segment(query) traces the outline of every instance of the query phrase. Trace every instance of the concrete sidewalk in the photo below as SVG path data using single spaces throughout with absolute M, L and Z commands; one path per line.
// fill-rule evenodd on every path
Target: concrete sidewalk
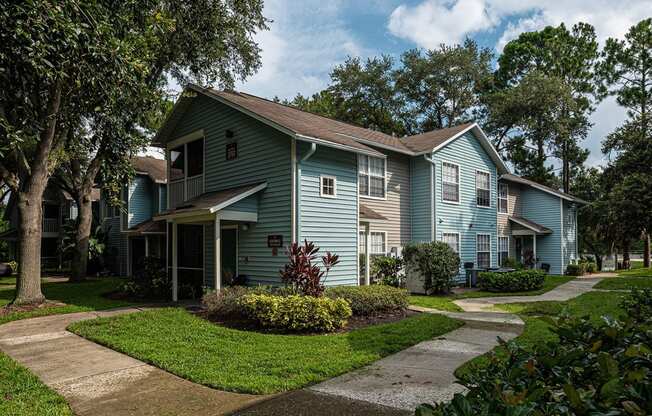
M 112 311 L 77 313 L 14 321 L 0 326 L 0 350 L 35 373 L 43 382 L 64 396 L 76 415 L 138 416 L 143 415 L 219 415 L 232 412 L 270 397 L 232 393 L 216 390 L 182 379 L 148 364 L 99 345 L 66 331 L 66 326 L 77 321 L 126 313 L 139 312 L 138 308 L 126 308 Z

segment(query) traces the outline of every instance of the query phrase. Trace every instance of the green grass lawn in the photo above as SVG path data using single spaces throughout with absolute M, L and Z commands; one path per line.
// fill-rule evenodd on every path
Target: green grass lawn
M 504 296 L 533 296 L 542 294 L 547 292 L 562 284 L 574 279 L 574 276 L 569 276 L 547 275 L 542 288 L 536 291 L 520 292 L 492 292 L 480 290 L 481 291 L 469 291 L 461 294 L 442 296 L 432 296 L 414 295 L 410 296 L 410 304 L 423 307 L 447 311 L 461 311 L 463 310 L 453 303 L 454 300 L 470 298 L 495 297 Z
M 28 370 L 0 352 L 0 415 L 25 416 L 41 415 L 56 416 L 72 416 L 72 412 L 64 398 L 50 389 Z
M 353 370 L 422 341 L 430 339 L 459 327 L 461 323 L 443 316 L 427 314 L 417 315 L 395 323 L 377 325 L 337 334 L 303 336 L 267 334 L 232 329 L 216 325 L 178 308 L 167 308 L 108 318 L 73 323 L 69 329 L 75 333 L 149 363 L 189 380 L 219 389 L 244 393 L 265 394 L 297 389 Z
M 0 316 L 0 324 L 15 320 L 48 315 L 108 309 L 133 304 L 126 301 L 109 299 L 101 295 L 117 289 L 122 284 L 123 280 L 119 278 L 100 278 L 81 283 L 53 282 L 42 282 L 42 291 L 48 300 L 64 302 L 65 306 L 44 307 L 27 312 L 18 312 Z M 15 292 L 14 287 L 0 285 L 0 308 L 13 300 Z
M 608 315 L 614 317 L 622 316 L 623 312 L 619 305 L 624 293 L 614 292 L 589 292 L 565 302 L 554 302 L 550 301 L 540 302 L 507 304 L 499 305 L 500 309 L 519 314 L 525 323 L 524 333 L 510 342 L 517 342 L 527 349 L 532 349 L 538 345 L 543 345 L 557 339 L 556 335 L 551 331 L 548 323 L 541 316 L 557 316 L 564 310 L 574 316 L 589 316 L 594 323 L 601 324 L 603 316 Z M 458 378 L 462 378 L 476 366 L 486 365 L 488 356 L 482 355 L 469 361 L 457 369 L 455 373 Z M 497 347 L 494 351 L 501 357 L 502 347 Z
M 595 288 L 599 289 L 614 290 L 624 290 L 634 288 L 652 288 L 652 268 L 645 268 L 641 267 L 631 269 L 631 270 L 619 272 L 617 277 L 611 278 L 607 278 L 598 283 Z

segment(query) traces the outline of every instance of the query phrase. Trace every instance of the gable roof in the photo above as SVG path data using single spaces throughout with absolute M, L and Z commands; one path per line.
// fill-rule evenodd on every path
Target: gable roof
M 149 176 L 153 182 L 163 184 L 167 183 L 166 174 L 167 165 L 165 160 L 146 156 L 139 156 L 132 158 L 132 165 L 137 173 Z
M 467 131 L 474 123 L 465 123 L 459 125 L 447 128 L 435 130 L 415 135 L 402 138 L 401 141 L 413 151 L 416 152 L 429 152 L 438 146 L 450 139 L 457 136 L 462 133 Z
M 539 234 L 551 234 L 552 230 L 542 225 L 538 224 L 534 222 L 521 217 L 513 216 L 509 216 L 509 220 L 521 226 L 531 230 Z
M 581 204 L 587 205 L 588 202 L 582 199 L 547 186 L 543 185 L 531 180 L 512 174 L 508 173 L 503 175 L 499 178 L 501 179 L 529 186 L 542 191 L 553 195 L 565 200 Z

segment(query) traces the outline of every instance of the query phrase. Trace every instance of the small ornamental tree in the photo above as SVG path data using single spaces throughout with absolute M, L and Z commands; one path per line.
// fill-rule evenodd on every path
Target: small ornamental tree
M 297 243 L 293 243 L 287 250 L 288 257 L 289 261 L 280 272 L 283 282 L 292 286 L 296 291 L 308 296 L 321 297 L 324 291 L 324 283 L 331 268 L 339 263 L 339 256 L 328 252 L 321 259 L 323 270 L 316 262 L 318 255 L 319 248 L 312 242 L 305 240 L 302 246 Z
M 410 267 L 410 269 L 422 274 L 424 279 L 424 290 L 428 293 L 443 294 L 449 292 L 454 282 L 453 278 L 459 274 L 460 260 L 458 255 L 448 244 L 438 241 L 427 243 L 409 243 L 404 247 L 403 254 L 406 265 Z

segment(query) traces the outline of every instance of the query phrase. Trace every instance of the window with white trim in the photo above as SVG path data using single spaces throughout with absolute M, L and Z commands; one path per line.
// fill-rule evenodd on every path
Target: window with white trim
M 459 181 L 460 177 L 459 172 L 459 166 L 451 163 L 443 162 L 442 165 L 442 197 L 444 201 L 453 202 L 460 202 Z
M 386 233 L 382 232 L 370 232 L 370 253 L 378 255 L 386 255 Z
M 498 213 L 508 213 L 508 185 L 505 183 L 499 183 L 498 188 Z
M 336 178 L 332 176 L 320 176 L 320 195 L 323 197 L 336 198 Z
M 481 171 L 476 171 L 476 194 L 477 206 L 482 207 L 490 207 L 490 173 Z
M 443 233 L 442 238 L 442 242 L 443 242 L 449 245 L 453 251 L 454 251 L 459 254 L 460 250 L 458 249 L 460 248 L 459 243 L 459 234 L 457 233 Z
M 385 198 L 386 176 L 386 160 L 382 158 L 378 158 L 364 155 L 358 155 L 358 165 L 359 195 L 376 198 Z
M 491 234 L 476 234 L 476 250 L 477 268 L 489 268 L 491 263 Z
M 359 240 L 358 238 L 359 246 L 359 253 L 364 254 L 366 253 L 366 233 L 363 231 L 359 231 Z
M 509 236 L 498 236 L 498 262 L 499 266 L 503 266 L 506 260 L 509 256 Z

